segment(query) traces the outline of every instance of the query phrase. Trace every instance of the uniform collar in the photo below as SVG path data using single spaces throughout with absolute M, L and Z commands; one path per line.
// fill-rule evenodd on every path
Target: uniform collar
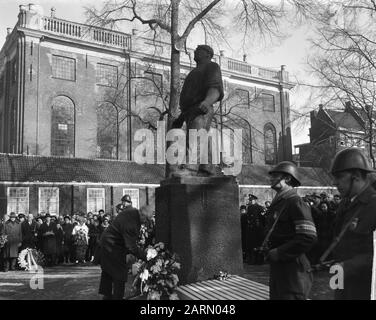
M 370 184 L 367 184 L 360 192 L 355 198 L 354 201 L 358 201 L 362 203 L 369 203 L 369 199 L 375 192 L 373 188 L 372 188 Z
M 272 202 L 271 206 L 276 203 L 283 199 L 287 199 L 293 197 L 297 195 L 297 190 L 294 188 L 290 189 L 289 189 L 276 194 Z

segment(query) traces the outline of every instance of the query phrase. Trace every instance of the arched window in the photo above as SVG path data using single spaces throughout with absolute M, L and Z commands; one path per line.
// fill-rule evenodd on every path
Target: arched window
M 265 164 L 267 164 L 272 165 L 277 163 L 277 147 L 276 134 L 276 130 L 274 126 L 269 123 L 265 125 L 264 130 L 264 142 L 265 160 Z
M 74 157 L 75 153 L 75 108 L 74 104 L 72 100 L 65 96 L 58 96 L 52 101 L 51 124 L 51 155 L 56 156 Z
M 117 149 L 118 149 L 119 132 L 118 128 L 120 119 L 119 118 L 120 114 L 114 105 L 110 103 L 103 103 L 97 107 L 97 155 L 99 158 L 110 159 L 118 159 Z

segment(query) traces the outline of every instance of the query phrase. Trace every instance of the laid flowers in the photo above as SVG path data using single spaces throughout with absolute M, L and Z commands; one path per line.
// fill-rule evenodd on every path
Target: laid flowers
M 4 235 L 0 235 L 0 248 L 4 247 L 5 243 L 8 241 L 7 236 L 8 235 L 2 234 Z
M 18 259 L 18 263 L 21 268 L 26 270 L 29 271 L 33 270 L 37 270 L 39 266 L 43 267 L 45 264 L 45 258 L 42 252 L 36 249 L 26 248 L 19 253 Z
M 132 267 L 132 271 L 136 276 L 133 285 L 136 289 L 139 289 L 140 293 L 147 295 L 147 300 L 159 300 L 165 297 L 171 300 L 179 300 L 178 296 L 175 291 L 177 287 L 179 280 L 177 273 L 181 266 L 177 259 L 176 254 L 171 254 L 165 247 L 164 243 L 160 242 L 152 246 L 148 246 L 145 251 L 146 255 L 146 261 L 139 260 Z
M 81 230 L 78 230 L 76 234 L 74 236 L 74 241 L 75 245 L 87 245 L 87 236 L 85 232 Z

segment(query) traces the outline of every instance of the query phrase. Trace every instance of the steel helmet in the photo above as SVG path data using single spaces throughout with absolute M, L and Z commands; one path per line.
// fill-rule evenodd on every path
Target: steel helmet
M 283 161 L 279 163 L 273 168 L 273 169 L 269 171 L 269 174 L 274 173 L 282 173 L 289 174 L 293 179 L 295 183 L 294 182 L 294 186 L 299 186 L 301 185 L 297 166 L 293 163 L 289 161 Z
M 331 173 L 334 174 L 343 171 L 355 169 L 362 170 L 368 172 L 372 172 L 374 171 L 369 164 L 367 159 L 360 149 L 356 148 L 348 148 L 338 152 L 335 156 L 332 165 L 331 169 Z
M 122 203 L 123 202 L 127 202 L 131 203 L 132 202 L 131 199 L 130 195 L 127 194 L 125 195 L 121 198 Z

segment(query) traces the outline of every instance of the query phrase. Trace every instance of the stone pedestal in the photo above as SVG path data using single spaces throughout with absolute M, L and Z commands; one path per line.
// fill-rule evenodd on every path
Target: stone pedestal
M 222 271 L 226 271 L 231 274 L 241 275 L 243 271 L 239 203 L 239 192 L 238 185 L 234 177 L 223 176 L 225 177 L 186 177 L 172 178 L 162 181 L 161 185 L 156 191 L 156 240 L 166 243 L 171 250 L 179 255 L 182 265 L 180 275 L 180 284 L 184 284 L 208 279 Z

